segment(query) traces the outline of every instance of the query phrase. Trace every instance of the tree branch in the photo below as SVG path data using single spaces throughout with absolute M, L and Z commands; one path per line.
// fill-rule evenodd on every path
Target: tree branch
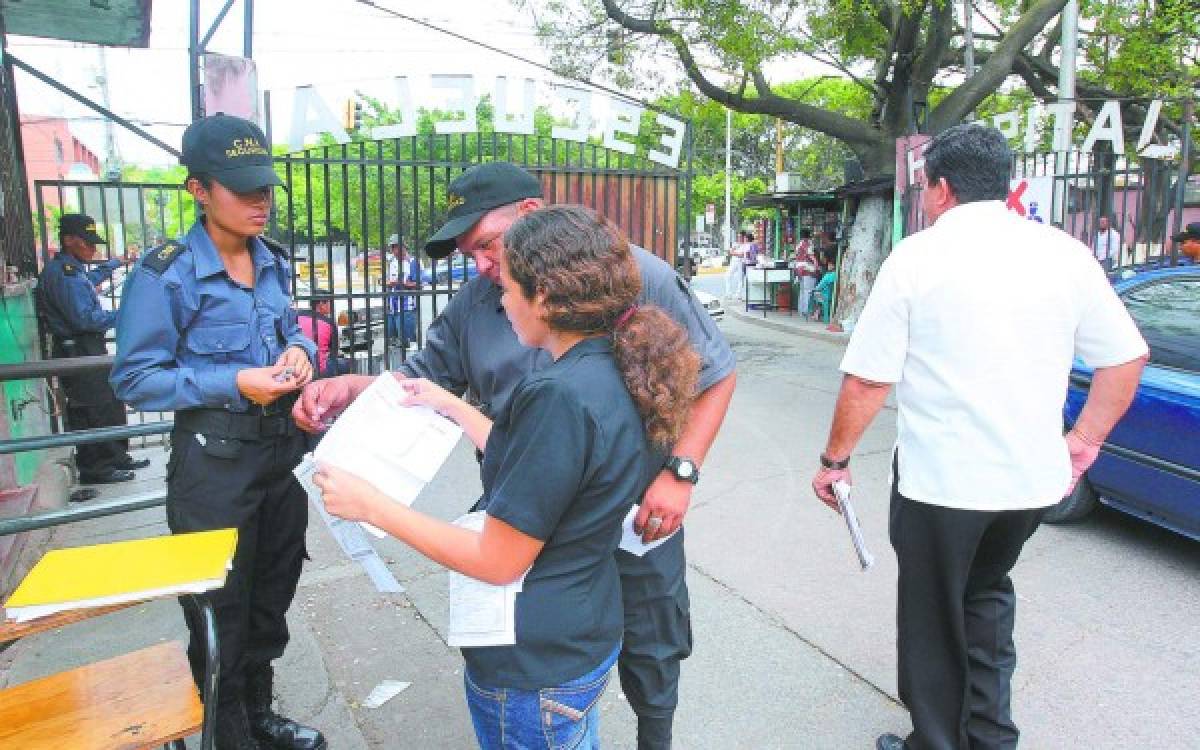
M 796 124 L 813 129 L 852 144 L 875 146 L 882 140 L 882 134 L 860 120 L 779 96 L 773 92 L 759 70 L 751 69 L 749 73 L 760 95 L 756 98 L 733 93 L 715 84 L 704 75 L 693 55 L 688 43 L 678 31 L 668 24 L 652 20 L 637 18 L 623 11 L 614 0 L 601 0 L 608 17 L 630 31 L 662 38 L 673 46 L 687 76 L 705 96 L 729 108 L 746 113 L 772 115 Z
M 1012 72 L 1014 59 L 1055 16 L 1061 12 L 1068 0 L 1035 0 L 992 51 L 987 60 L 972 77 L 947 96 L 929 115 L 930 132 L 937 133 L 961 121 L 986 97 L 997 90 L 1006 77 Z

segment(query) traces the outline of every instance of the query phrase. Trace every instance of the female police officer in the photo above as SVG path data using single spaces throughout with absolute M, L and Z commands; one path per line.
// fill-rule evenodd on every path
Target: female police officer
M 494 424 L 476 409 L 427 380 L 402 381 L 414 401 L 429 405 L 460 423 L 474 444 L 483 449 L 484 525 L 481 533 L 447 524 L 391 501 L 363 479 L 327 465 L 316 475 L 329 511 L 345 518 L 369 520 L 438 562 L 471 577 L 497 584 L 511 583 L 527 571 L 515 608 L 515 645 L 464 649 L 467 699 L 478 740 L 483 748 L 596 747 L 597 702 L 619 650 L 623 627 L 620 584 L 614 555 L 623 517 L 661 468 L 667 449 L 676 442 L 691 405 L 700 362 L 684 331 L 658 308 L 635 306 L 642 284 L 628 244 L 613 227 L 587 208 L 561 205 L 527 214 L 508 229 L 500 269 L 502 305 L 521 344 L 546 350 L 555 362 L 524 379 Z
M 233 566 L 224 587 L 210 597 L 216 613 L 221 656 L 216 735 L 219 750 L 273 747 L 313 750 L 327 746 L 322 734 L 271 712 L 272 661 L 281 655 L 289 637 L 285 617 L 301 572 L 307 516 L 306 495 L 290 473 L 302 456 L 305 443 L 288 414 L 296 391 L 311 379 L 314 345 L 300 331 L 288 302 L 289 268 L 281 248 L 258 237 L 268 218 L 274 185 L 278 185 L 264 136 L 257 126 L 239 118 L 219 114 L 196 121 L 184 132 L 181 162 L 190 170 L 185 185 L 204 212 L 180 243 L 169 242 L 144 256 L 125 287 L 117 325 L 117 352 L 110 381 L 120 398 L 144 410 L 175 411 L 175 426 L 167 472 L 167 520 L 173 533 L 237 526 L 239 537 Z M 203 636 L 197 614 L 185 604 L 184 614 L 192 635 L 188 653 L 199 685 L 203 671 Z

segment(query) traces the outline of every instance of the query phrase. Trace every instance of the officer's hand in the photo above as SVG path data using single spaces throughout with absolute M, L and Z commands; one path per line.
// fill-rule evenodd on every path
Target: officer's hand
M 353 401 L 353 395 L 348 376 L 339 376 L 334 378 L 322 379 L 311 382 L 306 386 L 293 408 L 293 419 L 300 428 L 310 433 L 319 433 L 327 429 L 341 412 Z
M 321 491 L 326 510 L 331 514 L 340 518 L 356 521 L 368 521 L 372 510 L 383 496 L 374 485 L 359 476 L 324 463 L 320 463 L 318 471 L 314 476 L 314 482 Z
M 239 391 L 249 400 L 256 404 L 267 405 L 284 395 L 293 391 L 298 387 L 291 377 L 281 378 L 285 371 L 285 366 L 279 364 L 269 367 L 241 369 L 236 375 L 236 384 Z
M 694 485 L 680 480 L 666 470 L 660 472 L 645 492 L 640 510 L 634 519 L 634 530 L 641 535 L 643 542 L 647 543 L 669 536 L 679 528 L 688 509 Z
M 306 385 L 312 380 L 313 368 L 306 351 L 299 347 L 291 346 L 284 351 L 276 362 L 276 367 L 281 366 L 285 368 L 290 368 L 293 387 L 297 389 Z
M 461 399 L 435 383 L 423 378 L 411 378 L 401 380 L 400 384 L 407 396 L 406 404 L 424 405 L 452 419 L 455 411 L 465 403 Z

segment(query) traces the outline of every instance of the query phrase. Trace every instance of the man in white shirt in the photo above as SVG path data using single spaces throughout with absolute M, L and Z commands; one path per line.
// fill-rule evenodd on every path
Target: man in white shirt
M 1115 264 L 1119 264 L 1122 250 L 1121 235 L 1112 227 L 1108 216 L 1101 216 L 1098 220 L 1098 230 L 1093 245 L 1093 254 L 1097 260 L 1106 271 L 1110 271 Z
M 1018 732 L 1010 716 L 1010 682 L 1016 659 L 1012 638 L 1016 601 L 1009 572 L 1047 507 L 1057 504 L 1094 460 L 1103 441 L 1133 398 L 1147 352 L 1146 344 L 1085 245 L 1054 228 L 1022 219 L 1005 208 L 1011 154 L 1000 131 L 977 125 L 952 127 L 932 140 L 925 156 L 924 208 L 933 225 L 899 243 L 883 265 L 841 363 L 844 378 L 825 452 L 812 486 L 821 500 L 836 510 L 832 483 L 850 480 L 849 456 L 895 384 L 899 413 L 889 530 L 898 563 L 898 667 L 900 696 L 911 713 L 914 731 L 905 739 L 888 733 L 876 740 L 879 750 L 942 750 L 1016 748 Z M 1062 409 L 1072 362 L 1077 355 L 1096 368 L 1088 400 L 1073 430 L 1063 437 Z M 994 260 L 1015 253 L 1018 266 L 1040 269 L 1016 287 L 994 272 Z

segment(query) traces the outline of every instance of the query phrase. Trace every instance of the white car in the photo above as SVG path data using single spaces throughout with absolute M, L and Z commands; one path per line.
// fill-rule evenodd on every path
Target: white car
M 693 293 L 711 317 L 715 320 L 723 320 L 725 312 L 720 298 L 702 290 L 697 289 L 693 289 Z

